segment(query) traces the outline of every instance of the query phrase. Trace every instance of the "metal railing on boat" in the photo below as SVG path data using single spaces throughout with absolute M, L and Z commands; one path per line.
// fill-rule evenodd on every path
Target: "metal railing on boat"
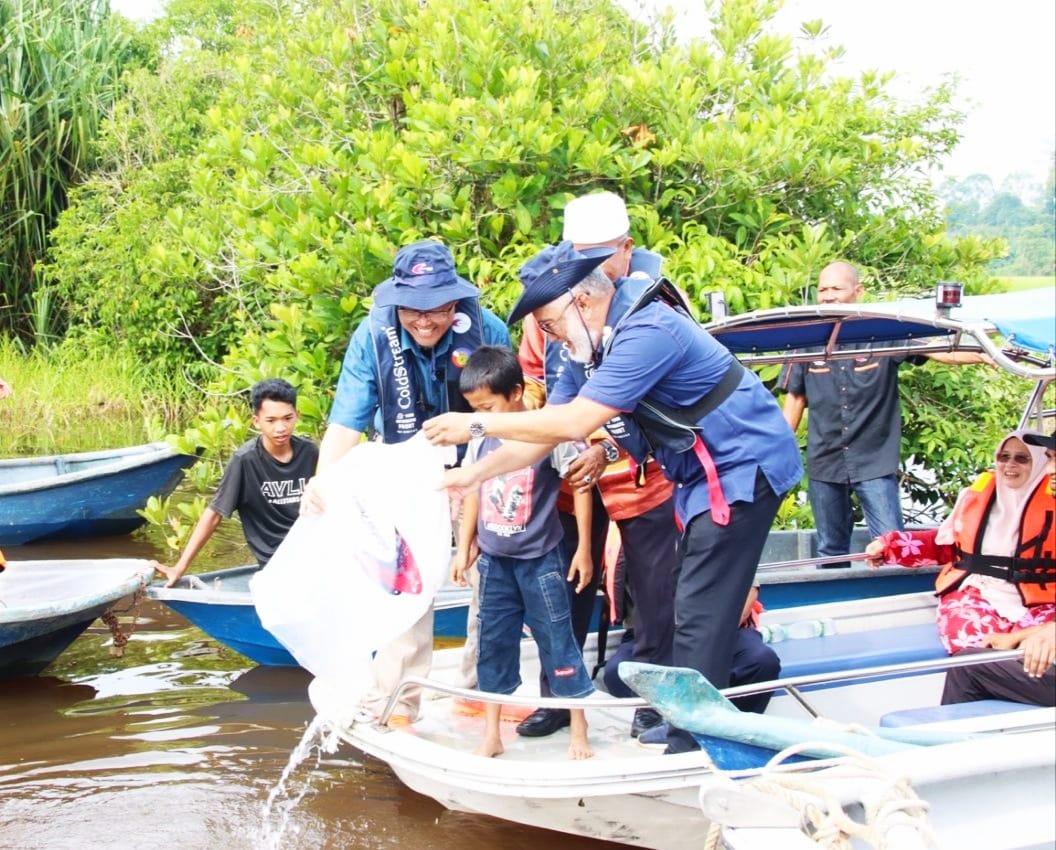
M 756 573 L 810 566 L 823 566 L 827 564 L 855 561 L 867 561 L 871 556 L 863 552 L 848 554 L 821 556 L 773 562 L 761 563 L 757 566 Z M 839 573 L 833 573 L 835 578 Z
M 810 686 L 832 684 L 857 680 L 939 672 L 954 667 L 970 666 L 1023 658 L 1023 649 L 964 654 L 937 659 L 891 664 L 814 674 L 808 674 L 721 689 L 721 693 L 728 698 L 732 698 L 768 692 L 788 691 L 811 716 L 820 716 L 802 696 L 801 690 Z M 425 677 L 409 676 L 401 680 L 378 719 L 380 725 L 386 724 L 405 689 L 415 686 L 461 699 L 518 706 L 556 708 L 624 708 L 633 709 L 650 706 L 649 702 L 639 697 L 624 698 L 591 696 L 585 703 L 583 698 L 542 697 L 537 695 L 495 694 L 456 686 Z

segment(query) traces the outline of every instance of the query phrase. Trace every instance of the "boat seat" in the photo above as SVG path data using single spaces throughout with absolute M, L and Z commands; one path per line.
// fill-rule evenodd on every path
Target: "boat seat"
M 821 637 L 787 640 L 771 645 L 781 659 L 781 676 L 788 677 L 825 673 L 883 665 L 905 663 L 943 658 L 948 655 L 940 642 L 934 622 L 921 624 L 849 633 L 839 633 Z
M 1033 705 L 997 699 L 988 699 L 963 703 L 916 708 L 890 712 L 882 716 L 879 723 L 880 727 L 898 727 L 979 717 L 1035 709 Z

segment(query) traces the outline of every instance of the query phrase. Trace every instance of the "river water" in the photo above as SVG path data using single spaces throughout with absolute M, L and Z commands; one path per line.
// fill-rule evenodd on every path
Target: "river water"
M 298 669 L 260 667 L 216 643 L 158 602 L 143 600 L 124 658 L 109 657 L 110 631 L 98 620 L 39 677 L 0 681 L 0 850 L 157 847 L 166 850 L 277 850 L 281 848 L 403 848 L 438 850 L 612 850 L 619 846 L 452 812 L 404 787 L 385 765 L 347 748 L 326 756 L 316 753 L 294 770 L 265 823 L 265 805 L 314 713 L 306 698 L 307 674 Z M 69 544 L 42 544 L 4 548 L 9 560 L 162 556 L 148 532 Z M 226 522 L 196 562 L 193 572 L 236 565 L 249 560 L 236 522 Z

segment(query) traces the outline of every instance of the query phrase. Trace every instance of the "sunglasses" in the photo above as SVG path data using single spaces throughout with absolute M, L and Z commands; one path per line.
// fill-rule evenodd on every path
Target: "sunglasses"
M 996 455 L 997 462 L 1002 463 L 1009 463 L 1011 460 L 1020 465 L 1025 465 L 1031 463 L 1032 459 L 1030 455 L 1021 453 L 1011 454 L 1007 452 L 1001 452 Z

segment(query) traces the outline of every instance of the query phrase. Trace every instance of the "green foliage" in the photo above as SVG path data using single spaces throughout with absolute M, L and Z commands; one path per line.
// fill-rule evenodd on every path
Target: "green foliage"
M 199 495 L 189 500 L 182 500 L 171 497 L 160 498 L 156 496 L 151 496 L 143 510 L 136 511 L 151 525 L 164 528 L 164 541 L 167 548 L 174 552 L 180 552 L 184 548 L 197 521 L 208 505 L 207 499 Z M 203 468 L 203 464 L 197 464 L 193 469 Z
M 157 237 L 167 228 L 166 216 L 190 197 L 191 162 L 202 132 L 203 115 L 226 78 L 221 58 L 211 53 L 183 54 L 156 72 L 141 68 L 125 76 L 126 93 L 103 126 L 97 144 L 98 163 L 94 175 L 71 193 L 71 208 L 51 234 L 50 260 L 42 269 L 46 282 L 66 307 L 68 335 L 88 350 L 106 350 L 115 338 L 129 340 L 144 359 L 173 374 L 183 368 L 193 378 L 207 374 L 224 353 L 226 341 L 236 334 L 236 314 L 210 281 L 157 271 L 167 251 Z
M 49 294 L 39 294 L 35 264 L 44 258 L 48 232 L 67 202 L 68 191 L 91 164 L 91 145 L 105 110 L 118 92 L 121 69 L 134 55 L 125 26 L 109 15 L 109 0 L 0 0 L 0 326 L 47 342 L 56 324 Z
M 1014 428 L 1029 398 L 1032 384 L 995 368 L 980 366 L 953 367 L 931 362 L 923 366 L 901 371 L 903 426 L 902 452 L 903 464 L 903 490 L 921 510 L 922 515 L 933 520 L 943 517 L 961 489 L 966 486 L 978 471 L 992 467 L 994 449 L 1001 438 Z
M 978 254 L 947 242 L 923 171 L 954 144 L 956 114 L 948 86 L 927 94 L 922 104 L 902 108 L 887 94 L 880 74 L 828 82 L 826 57 L 800 52 L 765 30 L 772 4 L 743 0 L 713 6 L 713 39 L 680 46 L 662 27 L 653 39 L 608 0 L 561 0 L 528 6 L 518 0 L 492 5 L 488 17 L 453 2 L 322 3 L 304 14 L 297 4 L 234 7 L 183 0 L 163 24 L 171 37 L 184 30 L 199 46 L 178 51 L 160 70 L 154 89 L 142 75 L 103 142 L 109 168 L 86 188 L 59 231 L 50 272 L 79 325 L 103 329 L 104 338 L 122 329 L 149 355 L 218 360 L 248 333 L 266 340 L 272 302 L 305 302 L 308 313 L 335 313 L 329 332 L 338 347 L 355 319 L 357 301 L 387 274 L 395 248 L 413 238 L 436 235 L 452 246 L 464 272 L 485 287 L 489 301 L 504 310 L 516 295 L 516 268 L 540 243 L 558 238 L 561 208 L 570 196 L 592 188 L 614 188 L 628 198 L 640 240 L 665 252 L 672 274 L 694 298 L 721 287 L 734 311 L 801 300 L 820 267 L 837 255 L 854 258 L 893 291 L 927 287 L 936 278 L 970 275 Z M 130 115 L 156 131 L 151 139 L 124 128 Z M 598 37 L 585 44 L 581 36 L 586 20 Z
M 889 76 L 873 71 L 852 79 L 832 74 L 838 50 L 813 51 L 767 29 L 778 4 L 764 0 L 729 0 L 705 4 L 713 26 L 707 39 L 681 44 L 663 18 L 648 30 L 610 0 L 499 0 L 486 8 L 449 0 L 409 0 L 217 3 L 212 0 L 177 0 L 150 34 L 169 49 L 157 66 L 129 77 L 129 96 L 118 104 L 99 144 L 104 168 L 80 189 L 55 234 L 48 279 L 69 310 L 71 330 L 93 347 L 123 335 L 145 358 L 213 378 L 209 391 L 226 400 L 265 375 L 283 375 L 298 387 L 307 429 L 324 422 L 347 338 L 401 243 L 436 236 L 451 246 L 461 271 L 483 288 L 485 300 L 502 314 L 518 293 L 516 268 L 542 244 L 559 239 L 561 212 L 569 197 L 596 189 L 612 189 L 627 198 L 637 240 L 665 254 L 667 273 L 701 305 L 708 290 L 722 289 L 733 312 L 810 300 L 818 270 L 837 257 L 858 263 L 876 294 L 929 291 L 936 279 L 962 279 L 975 291 L 987 285 L 985 267 L 999 249 L 991 239 L 949 240 L 927 173 L 958 141 L 953 83 L 923 93 L 909 105 L 887 92 Z M 813 38 L 826 28 L 814 21 L 803 30 Z
M 943 186 L 941 194 L 946 203 L 946 216 L 951 233 L 966 235 L 970 234 L 995 241 L 1001 239 L 1000 252 L 989 268 L 996 274 L 1013 276 L 1052 275 L 1056 270 L 1056 216 L 1053 212 L 1056 190 L 1054 186 L 1055 169 L 1051 169 L 1045 186 L 1023 185 L 1013 174 L 998 191 L 986 175 L 976 174 L 959 181 L 951 181 Z M 1036 199 L 1024 195 L 1032 195 L 1038 190 Z
M 1042 288 L 1051 288 L 1056 287 L 1056 276 L 1050 275 L 1048 276 L 1012 276 L 999 278 L 998 280 L 1002 287 L 1007 291 L 1018 291 Z

